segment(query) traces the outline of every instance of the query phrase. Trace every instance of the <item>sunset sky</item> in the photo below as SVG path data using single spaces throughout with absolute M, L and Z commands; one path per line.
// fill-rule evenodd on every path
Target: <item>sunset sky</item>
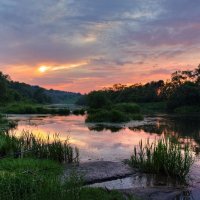
M 115 83 L 132 84 L 138 82 L 144 83 L 148 81 L 161 79 L 165 80 L 169 78 L 171 73 L 176 70 L 192 69 L 200 63 L 200 0 L 0 0 L 0 70 L 9 75 L 14 80 L 44 87 L 69 91 L 74 91 L 82 93 L 112 85 Z

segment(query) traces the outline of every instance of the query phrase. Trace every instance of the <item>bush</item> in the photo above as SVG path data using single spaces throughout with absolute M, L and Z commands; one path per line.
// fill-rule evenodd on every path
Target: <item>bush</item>
M 83 109 L 77 109 L 73 111 L 73 114 L 76 115 L 84 115 L 85 114 L 85 110 Z
M 200 113 L 200 106 L 181 106 L 183 107 L 179 107 L 174 110 L 175 113 L 181 114 Z
M 86 122 L 126 122 L 130 120 L 130 118 L 125 114 L 119 111 L 115 110 L 99 110 L 101 111 L 91 114 L 90 113 L 87 117 Z
M 113 108 L 122 112 L 134 114 L 132 113 L 140 113 L 140 106 L 136 104 L 132 103 L 121 103 L 117 104 L 112 107 L 115 107 Z
M 99 109 L 97 108 L 102 108 L 108 105 L 110 105 L 111 102 L 110 101 L 107 97 L 105 93 L 103 92 L 105 91 L 94 91 L 90 93 L 87 96 L 87 103 L 90 108 Z
M 165 113 L 166 111 L 166 102 L 152 102 L 150 103 L 141 103 L 139 104 L 141 108 L 141 112 L 144 113 L 152 114 L 153 113 Z
M 127 103 L 120 103 L 122 104 L 118 104 L 107 106 L 102 109 L 91 109 L 91 107 L 88 111 L 88 115 L 86 119 L 86 122 L 111 122 L 115 123 L 120 122 L 127 122 L 131 120 L 143 120 L 143 116 L 140 113 L 140 108 L 137 104 Z
M 168 110 L 173 111 L 177 108 L 179 107 L 186 106 L 199 106 L 200 104 L 200 90 L 198 86 L 193 83 L 189 83 L 185 82 L 187 83 L 183 84 L 176 88 L 176 89 L 170 97 L 167 103 L 167 106 Z

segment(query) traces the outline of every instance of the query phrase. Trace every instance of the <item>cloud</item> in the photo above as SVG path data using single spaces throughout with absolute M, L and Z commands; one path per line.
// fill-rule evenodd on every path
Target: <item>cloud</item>
M 175 68 L 184 68 L 187 66 L 193 67 L 199 63 L 200 41 L 200 26 L 199 22 L 200 14 L 200 3 L 196 0 L 192 1 L 188 0 L 117 0 L 46 0 L 41 1 L 37 0 L 0 0 L 0 36 L 1 40 L 0 51 L 0 70 L 10 74 L 13 79 L 22 80 L 35 84 L 41 84 L 46 87 L 50 86 L 67 90 L 72 90 L 87 91 L 117 82 L 129 83 L 130 82 L 145 82 L 151 79 L 162 78 L 168 78 L 171 72 Z M 44 73 L 42 77 L 36 73 L 37 68 L 46 65 L 48 73 Z M 81 63 L 83 62 L 88 63 L 83 65 L 74 66 L 69 63 Z M 152 69 L 156 63 L 159 70 Z M 149 73 L 153 76 L 148 77 L 144 75 Z M 70 80 L 70 84 L 65 84 Z M 32 71 L 36 72 L 34 73 L 28 73 Z

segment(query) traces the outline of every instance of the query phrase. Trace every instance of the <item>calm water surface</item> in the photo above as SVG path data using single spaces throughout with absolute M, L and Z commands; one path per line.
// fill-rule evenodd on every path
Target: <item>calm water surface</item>
M 80 149 L 80 157 L 81 161 L 108 160 L 116 161 L 128 158 L 133 150 L 133 146 L 138 144 L 141 139 L 146 140 L 144 139 L 150 138 L 150 140 L 154 140 L 160 136 L 169 134 L 172 135 L 178 135 L 183 139 L 187 138 L 193 146 L 195 153 L 198 154 L 200 141 L 200 118 L 195 116 L 185 117 L 181 117 L 165 115 L 155 116 L 146 116 L 143 121 L 136 121 L 123 124 L 85 124 L 85 116 L 77 116 L 73 115 L 67 116 L 51 116 L 29 115 L 11 115 L 10 118 L 18 121 L 18 127 L 13 131 L 18 135 L 20 135 L 22 131 L 30 131 L 35 134 L 46 135 L 51 135 L 58 133 L 62 140 L 70 138 L 70 143 Z

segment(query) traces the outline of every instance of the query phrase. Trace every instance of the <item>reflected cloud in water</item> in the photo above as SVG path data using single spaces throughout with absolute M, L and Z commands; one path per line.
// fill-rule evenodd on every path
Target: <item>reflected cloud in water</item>
M 29 116 L 20 115 L 16 116 L 11 116 L 12 119 L 18 120 L 18 126 L 15 130 L 16 134 L 20 135 L 23 130 L 28 130 L 36 134 L 45 135 L 52 135 L 58 132 L 62 140 L 66 139 L 70 136 L 70 144 L 77 146 L 80 150 L 82 161 L 93 160 L 120 160 L 128 158 L 133 150 L 133 146 L 138 144 L 141 139 L 145 140 L 148 138 L 152 141 L 163 135 L 176 135 L 182 138 L 189 138 L 191 143 L 194 143 L 194 147 L 197 151 L 200 143 L 200 119 L 195 117 L 195 116 L 188 118 L 173 116 L 165 116 L 145 117 L 145 120 L 138 125 L 137 123 L 131 126 L 130 123 L 121 125 L 109 124 L 85 124 L 85 116 L 77 116 L 73 115 L 67 116 Z

